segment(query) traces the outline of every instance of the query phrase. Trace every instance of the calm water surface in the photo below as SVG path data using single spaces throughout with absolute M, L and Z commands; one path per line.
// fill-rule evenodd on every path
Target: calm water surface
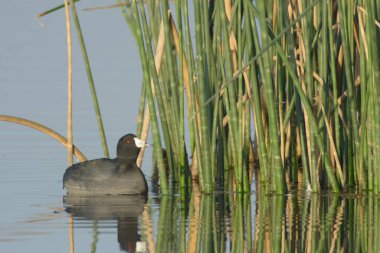
M 380 252 L 380 218 L 379 197 L 375 196 L 292 194 L 284 196 L 267 196 L 254 192 L 244 195 L 229 193 L 217 193 L 213 195 L 203 195 L 196 193 L 183 199 L 178 195 L 163 197 L 151 191 L 147 199 L 133 197 L 83 198 L 67 198 L 62 187 L 62 176 L 66 167 L 66 151 L 60 144 L 45 135 L 23 126 L 0 122 L 0 252 L 70 252 L 70 248 L 77 252 L 311 252 Z M 5 1 L 0 9 L 0 31 L 2 35 L 0 42 L 0 113 L 22 117 L 42 123 L 64 135 L 66 130 L 66 43 L 64 17 L 62 10 L 41 20 L 46 28 L 41 28 L 34 18 L 36 14 L 57 5 L 63 1 Z M 139 60 L 133 39 L 118 9 L 95 12 L 79 12 L 93 70 L 111 155 L 115 157 L 115 146 L 120 136 L 135 131 L 141 73 Z M 102 152 L 90 95 L 78 44 L 74 41 L 74 143 L 91 159 L 101 157 Z M 149 182 L 152 171 L 151 154 L 148 150 L 142 169 Z M 78 5 L 79 10 L 88 7 L 104 5 L 104 1 L 81 1 Z

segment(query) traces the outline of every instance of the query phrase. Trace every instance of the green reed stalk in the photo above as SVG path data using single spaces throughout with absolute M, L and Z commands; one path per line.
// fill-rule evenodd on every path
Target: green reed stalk
M 375 2 L 371 0 L 367 2 L 367 21 L 366 25 L 367 27 L 369 40 L 367 40 L 369 43 L 369 49 L 370 61 L 372 69 L 370 76 L 370 79 L 372 79 L 372 90 L 371 94 L 373 101 L 373 107 L 375 115 L 380 115 L 380 110 L 379 108 L 380 104 L 378 97 L 380 93 L 376 84 L 380 78 L 380 63 L 378 62 L 378 58 L 380 51 L 380 47 L 378 42 L 380 39 L 380 35 L 378 31 L 378 27 L 375 27 L 375 20 L 379 18 L 380 12 L 376 16 Z M 373 118 L 374 145 L 373 151 L 374 157 L 373 155 L 374 171 L 373 173 L 374 177 L 374 190 L 376 194 L 380 193 L 380 158 L 378 154 L 380 153 L 380 121 L 378 117 L 378 116 Z
M 367 190 L 367 182 L 368 184 L 367 175 L 365 172 L 368 168 L 367 162 L 369 160 L 364 158 L 367 157 L 366 148 L 368 144 L 367 139 L 367 124 L 362 123 L 368 121 L 368 95 L 371 95 L 367 92 L 369 91 L 367 77 L 366 73 L 367 69 L 367 63 L 368 57 L 365 50 L 366 36 L 364 33 L 364 14 L 358 10 L 358 18 L 360 39 L 359 44 L 361 58 L 367 60 L 360 60 L 361 92 L 360 101 L 360 105 L 361 111 L 360 116 L 361 128 L 362 128 L 360 136 L 360 148 L 358 156 L 359 164 L 358 163 L 359 168 L 358 181 L 359 191 Z M 359 5 L 363 5 L 362 1 L 359 1 Z
M 225 112 L 225 107 L 223 102 L 224 98 L 224 94 L 218 92 L 222 84 L 225 77 L 222 55 L 221 40 L 221 22 L 217 21 L 220 19 L 217 14 L 214 19 L 210 21 L 214 25 L 210 32 L 213 36 L 212 38 L 213 42 L 212 44 L 213 58 L 215 66 L 212 70 L 210 69 L 210 80 L 210 84 L 214 83 L 213 87 L 209 88 L 218 94 L 212 106 L 214 107 L 213 114 L 212 143 L 212 155 L 213 176 L 216 177 L 216 183 L 221 189 L 225 189 L 229 187 L 228 181 L 229 177 L 230 165 L 228 151 L 228 127 L 224 124 Z M 211 11 L 214 12 L 218 10 L 219 6 L 214 4 Z
M 65 4 L 60 4 L 62 5 L 59 5 L 55 7 L 44 12 L 37 15 L 36 18 L 42 18 L 42 17 L 52 13 L 63 8 L 65 8 Z M 75 3 L 79 1 L 81 0 L 74 0 L 74 4 Z
M 220 170 L 219 174 L 220 180 L 220 185 L 225 189 L 229 189 L 230 183 L 230 162 L 231 160 L 228 154 L 228 136 L 227 132 L 228 130 L 227 128 L 223 126 L 223 107 L 222 103 L 219 103 L 219 123 L 218 121 L 220 132 L 220 139 L 218 142 L 219 149 L 219 153 L 218 157 L 220 165 L 219 164 Z
M 146 100 L 146 95 L 145 86 L 143 85 L 142 84 L 140 98 L 140 102 L 138 111 L 137 126 L 136 135 L 141 137 L 141 135 L 143 127 L 144 116 Z
M 216 98 L 214 106 L 213 124 L 212 143 L 212 151 L 214 155 L 211 157 L 213 158 L 212 162 L 215 167 L 213 171 L 213 176 L 216 177 L 216 184 L 220 184 L 218 185 L 222 188 L 225 184 L 224 180 L 225 178 L 224 172 L 225 167 L 225 163 L 229 163 L 228 160 L 227 137 L 227 129 L 223 125 L 223 119 L 221 110 L 223 106 L 223 102 L 220 98 Z
M 353 62 L 351 58 L 350 47 L 350 39 L 348 34 L 349 30 L 348 24 L 349 18 L 343 13 L 346 3 L 344 3 L 340 0 L 338 0 L 338 6 L 340 21 L 341 32 L 342 38 L 342 46 L 344 58 L 344 67 L 348 94 L 347 98 L 349 109 L 350 115 L 348 123 L 348 127 L 349 135 L 352 134 L 353 139 L 351 144 L 354 149 L 353 152 L 354 153 L 359 150 L 359 135 L 358 131 L 357 110 L 356 99 L 354 91 L 353 73 Z M 359 167 L 357 158 L 355 155 L 354 166 L 352 169 L 355 169 Z
M 185 50 L 187 57 L 188 75 L 190 94 L 190 101 L 187 102 L 191 112 L 188 116 L 188 119 L 190 123 L 190 127 L 191 147 L 192 155 L 196 154 L 197 163 L 198 171 L 203 171 L 203 164 L 201 152 L 200 139 L 200 134 L 198 128 L 198 118 L 199 116 L 197 112 L 197 103 L 195 97 L 194 73 L 195 71 L 194 56 L 192 44 L 191 39 L 189 18 L 188 9 L 188 5 L 187 1 L 183 6 L 184 26 L 186 41 L 186 50 Z M 203 179 L 203 175 L 199 173 L 201 183 Z
M 140 25 L 136 27 L 136 33 L 139 47 L 139 51 L 143 70 L 143 75 L 144 83 L 146 91 L 149 110 L 151 120 L 154 145 L 154 154 L 156 158 L 159 171 L 160 184 L 162 193 L 167 195 L 168 191 L 166 176 L 165 171 L 165 166 L 162 153 L 162 148 L 158 126 L 153 96 L 150 83 L 149 72 L 148 60 L 146 58 L 150 49 L 146 52 L 144 48 L 144 44 L 142 34 L 142 25 L 143 21 L 140 21 L 139 13 L 137 8 L 135 0 L 132 5 L 133 10 L 136 16 L 137 23 Z M 157 88 L 155 87 L 157 94 Z M 156 79 L 152 81 L 157 81 Z M 152 72 L 155 73 L 155 70 Z M 157 85 L 157 83 L 154 84 Z
M 199 89 L 200 132 L 199 132 L 202 148 L 202 154 L 203 166 L 200 172 L 203 176 L 203 180 L 201 183 L 202 187 L 202 191 L 206 193 L 212 193 L 214 185 L 212 175 L 211 159 L 210 148 L 210 132 L 209 126 L 210 126 L 209 105 L 206 104 L 208 98 L 206 97 L 207 91 L 207 83 L 206 78 L 204 74 L 205 68 L 205 61 L 203 51 L 203 42 L 204 36 L 201 29 L 201 13 L 200 6 L 201 2 L 198 0 L 194 0 L 194 7 L 196 27 L 196 46 L 197 70 L 196 68 L 197 76 L 197 82 Z
M 75 6 L 74 0 L 70 0 L 70 5 L 79 41 L 81 47 L 82 55 L 85 66 L 86 71 L 88 80 L 89 81 L 92 98 L 95 111 L 99 130 L 100 135 L 104 154 L 105 157 L 109 157 L 109 153 L 105 134 L 100 110 L 98 101 L 94 82 L 91 69 L 84 40 L 80 25 L 78 15 Z
M 242 151 L 244 150 L 243 141 L 243 135 L 242 131 L 243 125 L 243 100 L 243 76 L 244 75 L 240 74 L 237 81 L 238 89 L 237 104 L 238 126 L 242 126 L 235 130 L 238 132 L 237 139 L 237 147 L 241 147 Z M 237 69 L 242 69 L 242 63 L 244 50 L 242 42 L 243 42 L 242 31 L 242 0 L 236 2 L 237 6 L 237 10 L 234 14 L 235 18 L 237 14 L 237 32 L 235 32 L 238 45 L 237 46 Z M 238 164 L 241 165 L 241 180 L 244 184 L 244 178 L 245 170 L 243 163 L 243 154 L 241 153 L 238 157 Z
M 229 139 L 234 165 L 235 178 L 237 182 L 237 191 L 247 191 L 250 189 L 244 189 L 244 185 L 243 181 L 241 167 L 243 165 L 238 163 L 242 160 L 238 158 L 242 155 L 241 145 L 239 146 L 241 136 L 239 135 L 238 124 L 238 112 L 237 112 L 235 95 L 236 93 L 234 85 L 231 85 L 225 89 L 225 93 L 228 93 L 223 95 L 226 107 L 227 114 L 229 118 Z M 222 42 L 224 47 L 223 54 L 227 81 L 233 76 L 232 67 L 232 61 L 230 52 L 229 47 L 230 45 L 228 35 L 231 34 L 227 31 L 227 27 L 222 25 L 221 28 L 222 38 Z M 220 1 L 218 11 L 221 24 L 226 24 L 227 22 L 224 3 Z
M 243 157 L 243 180 L 244 186 L 242 187 L 248 191 L 246 192 L 250 192 L 253 179 L 254 169 L 254 167 L 252 163 L 254 158 L 253 147 L 251 139 L 251 118 L 250 105 L 249 101 L 246 101 L 244 105 L 243 111 L 243 115 L 245 118 L 245 122 L 243 122 L 244 125 L 242 126 L 244 131 L 243 132 L 242 140 L 244 144 Z
M 215 147 L 216 153 L 215 157 L 216 161 L 213 165 L 217 165 L 217 183 L 220 187 L 225 189 L 229 187 L 229 181 L 230 161 L 228 153 L 228 127 L 224 125 L 223 121 L 225 116 L 223 99 L 224 101 L 224 94 L 218 93 L 216 100 L 214 103 L 214 120 L 217 128 L 214 128 L 215 136 L 213 132 L 213 138 L 212 143 Z M 221 23 L 217 21 L 219 17 L 216 17 L 214 21 L 213 38 L 213 50 L 215 54 L 215 58 L 216 66 L 214 81 L 216 84 L 214 87 L 216 93 L 219 90 L 222 84 L 225 77 L 225 74 L 223 70 L 222 57 L 222 48 L 218 45 L 222 45 L 221 38 Z M 219 7 L 214 5 L 214 6 L 215 10 Z
M 311 39 L 313 36 L 310 32 L 312 24 L 312 13 L 309 12 L 306 17 L 302 19 L 302 37 L 305 47 L 305 73 L 306 91 L 309 101 L 312 101 L 314 97 L 314 92 L 313 71 L 313 59 L 311 53 Z M 308 148 L 310 165 L 311 187 L 314 192 L 317 192 L 319 187 L 318 178 L 317 180 L 318 174 L 316 160 L 315 137 L 315 132 L 319 130 L 313 127 L 309 127 L 309 139 Z M 302 0 L 302 9 L 306 9 L 306 0 Z M 314 114 L 308 114 L 309 124 L 311 125 L 310 121 Z
M 367 138 L 370 153 L 371 152 L 373 152 L 375 140 L 375 132 L 373 128 L 374 122 L 374 120 L 376 116 L 374 106 L 375 104 L 373 95 L 372 95 L 368 98 L 369 102 L 368 108 L 369 112 L 369 118 L 368 123 L 370 127 L 369 126 Z M 373 157 L 369 157 L 372 158 L 370 162 L 368 164 L 368 190 L 373 192 L 374 188 L 374 166 Z M 372 78 L 371 78 L 368 83 L 369 87 L 369 94 L 373 94 L 373 82 Z M 372 70 L 372 66 L 369 66 L 368 70 Z M 370 61 L 372 57 L 371 56 L 369 61 Z
M 271 156 L 273 171 L 274 182 L 275 182 L 273 190 L 277 193 L 283 193 L 287 190 L 284 185 L 285 180 L 280 151 L 280 144 L 278 138 L 278 115 L 275 106 L 275 102 L 272 79 L 271 74 L 271 61 L 269 51 L 268 51 L 263 54 L 264 71 L 263 75 L 262 80 L 266 95 L 269 123 L 269 132 Z M 261 37 L 263 45 L 268 45 L 268 31 L 264 17 L 265 16 L 261 15 L 257 17 L 260 21 Z M 260 1 L 258 3 L 258 12 L 265 14 L 265 7 L 264 2 Z
M 167 0 L 162 0 L 162 16 L 164 24 L 168 25 L 164 25 L 165 41 L 165 56 L 166 62 L 168 67 L 166 72 L 169 78 L 169 85 L 170 83 L 169 89 L 171 94 L 170 97 L 170 108 L 169 112 L 171 121 L 169 121 L 173 134 L 170 135 L 173 140 L 172 141 L 173 151 L 177 151 L 179 148 L 179 121 L 174 119 L 179 118 L 179 93 L 183 92 L 183 88 L 182 90 L 179 89 L 178 80 L 176 76 L 177 71 L 175 70 L 174 63 L 173 47 L 172 38 L 170 34 L 170 25 L 169 21 L 168 12 L 169 8 Z
M 184 67 L 183 65 L 184 53 L 183 46 L 184 42 L 183 37 L 182 11 L 180 7 L 182 6 L 182 0 L 177 0 L 176 11 L 177 17 L 179 17 L 178 20 L 179 46 L 180 44 L 178 56 L 179 64 L 179 76 L 178 80 L 179 84 L 179 131 L 178 141 L 179 153 L 180 175 L 180 183 L 182 188 L 186 187 L 187 184 L 191 185 L 188 181 L 189 177 L 188 172 L 188 166 L 186 154 L 185 138 L 184 109 L 184 78 L 183 71 Z
M 285 127 L 286 126 L 294 115 L 294 111 L 296 99 L 296 95 L 294 94 L 292 94 L 290 102 L 287 108 L 286 109 L 284 117 L 283 115 L 282 123 Z
M 257 80 L 258 73 L 257 75 L 256 67 L 252 65 L 249 74 L 249 80 L 251 80 L 251 84 L 253 99 L 251 97 L 251 105 L 253 108 L 255 124 L 256 136 L 256 140 L 258 148 L 258 152 L 260 160 L 260 181 L 263 182 L 268 181 L 269 177 L 268 158 L 266 146 L 264 140 L 264 131 L 261 114 L 262 111 L 258 79 Z M 255 54 L 254 49 L 250 55 L 249 51 L 252 47 L 253 50 L 253 43 L 258 43 L 258 41 L 252 41 L 253 34 L 251 29 L 255 29 L 255 26 L 248 26 L 252 23 L 248 23 L 245 29 L 250 29 L 247 32 L 251 33 L 251 36 L 247 36 L 248 40 L 247 41 L 247 55 L 251 56 Z M 254 18 L 248 8 L 248 0 L 244 1 L 244 6 L 245 16 L 247 16 L 249 21 L 254 23 Z
M 277 89 L 277 94 L 274 95 L 277 97 L 277 108 L 279 124 L 280 148 L 280 152 L 283 165 L 285 168 L 286 162 L 285 146 L 286 144 L 286 125 L 283 124 L 283 118 L 285 114 L 286 100 L 285 85 L 286 85 L 284 69 L 282 68 L 282 64 L 281 59 L 277 59 L 274 63 L 275 67 L 275 75 L 273 79 L 275 89 Z M 272 18 L 276 20 L 275 27 L 272 28 L 276 35 L 280 33 L 282 29 L 283 25 L 283 19 L 282 12 L 283 10 L 282 1 L 275 1 L 276 5 L 276 15 Z M 283 40 L 280 42 L 283 48 L 285 46 Z
M 166 128 L 166 130 L 162 127 L 164 135 L 165 145 L 166 149 L 170 152 L 170 156 L 168 158 L 169 165 L 170 169 L 170 173 L 172 173 L 175 181 L 178 181 L 178 171 L 174 170 L 173 163 L 174 157 L 176 157 L 173 150 L 177 150 L 175 146 L 174 139 L 169 133 L 174 133 L 171 135 L 175 135 L 176 131 L 174 129 L 175 127 L 173 123 L 175 116 L 171 107 L 171 103 L 169 82 L 169 77 L 165 70 L 169 67 L 167 67 L 168 63 L 163 58 L 163 70 L 160 74 L 160 76 L 157 75 L 157 81 L 159 81 L 159 87 L 161 94 L 161 98 L 158 104 L 160 109 L 161 105 L 161 112 L 159 109 L 160 120 L 161 124 L 163 124 Z
M 217 164 L 218 159 L 217 155 L 217 151 L 218 137 L 218 127 L 219 120 L 218 119 L 220 115 L 219 114 L 219 109 L 220 97 L 218 96 L 215 100 L 213 112 L 212 125 L 211 144 L 211 153 L 215 155 L 213 155 L 211 157 L 212 175 L 211 175 L 214 180 L 216 178 L 217 172 L 218 162 Z
M 241 161 L 238 162 L 242 164 L 242 180 L 244 185 L 243 187 L 247 192 L 250 191 L 250 185 L 251 180 L 249 176 L 250 168 L 250 159 L 251 151 L 252 144 L 250 134 L 251 136 L 251 123 L 250 102 L 249 97 L 251 97 L 251 90 L 248 77 L 248 73 L 244 73 L 246 74 L 242 74 L 239 80 L 239 87 L 238 102 L 240 113 L 239 111 L 240 129 L 240 144 L 242 147 L 242 153 L 240 157 Z M 241 69 L 244 65 L 244 58 L 245 48 L 248 40 L 251 40 L 251 34 L 247 33 L 247 29 L 245 29 L 245 26 L 250 26 L 248 20 L 243 20 L 243 10 L 244 2 L 242 1 L 239 6 L 239 25 L 241 22 L 240 28 L 238 28 L 238 69 Z
M 148 0 L 147 6 L 147 10 L 149 17 L 149 26 L 151 30 L 150 30 L 153 41 L 157 41 L 160 31 L 160 26 L 157 25 L 160 24 L 162 20 L 159 2 L 151 0 Z
M 322 83 L 315 82 L 317 87 L 316 86 L 317 94 L 319 89 L 320 96 L 319 111 L 319 116 L 321 120 L 324 118 L 321 114 L 321 110 L 323 115 L 323 111 L 329 112 L 330 108 L 329 91 L 330 84 L 328 81 L 328 64 L 326 64 L 328 61 L 328 31 L 327 10 L 328 8 L 327 1 L 323 1 L 317 6 L 320 14 L 321 19 L 319 22 L 321 26 L 320 33 L 321 40 L 319 40 L 317 57 L 319 74 Z M 323 131 L 323 137 L 326 149 L 326 154 L 331 154 L 330 149 L 331 149 L 327 131 Z M 331 121 L 329 117 L 325 122 L 321 121 L 322 125 L 321 127 L 331 127 Z M 324 177 L 326 174 L 324 172 Z
M 311 189 L 309 167 L 308 161 L 308 157 L 306 139 L 306 135 L 305 122 L 302 111 L 301 105 L 300 98 L 298 94 L 296 94 L 296 112 L 298 131 L 300 142 L 301 156 L 302 162 L 303 180 L 302 182 L 304 189 L 309 187 L 309 185 Z
M 336 58 L 337 54 L 333 48 L 337 45 L 334 42 L 334 36 L 333 25 L 332 20 L 333 16 L 331 12 L 332 4 L 331 0 L 327 0 L 327 17 L 328 21 L 329 53 L 330 57 L 329 62 L 329 69 L 333 90 L 333 107 L 335 136 L 335 144 L 337 152 L 338 157 L 341 157 L 341 139 L 340 135 L 341 131 L 340 127 L 338 97 L 338 86 L 337 79 L 336 62 Z

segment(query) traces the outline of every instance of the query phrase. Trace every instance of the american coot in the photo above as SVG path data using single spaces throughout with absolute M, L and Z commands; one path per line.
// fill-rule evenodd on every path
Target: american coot
M 67 190 L 68 194 L 73 195 L 118 195 L 145 194 L 148 190 L 147 183 L 143 174 L 136 164 L 136 160 L 140 150 L 145 144 L 142 140 L 138 139 L 134 134 L 128 134 L 119 139 L 117 146 L 117 158 L 113 159 L 104 158 L 87 161 L 73 165 L 67 169 L 63 177 L 63 182 L 64 186 Z

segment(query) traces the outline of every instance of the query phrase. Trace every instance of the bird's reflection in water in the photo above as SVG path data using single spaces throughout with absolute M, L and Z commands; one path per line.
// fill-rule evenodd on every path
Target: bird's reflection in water
M 120 249 L 129 252 L 136 252 L 136 243 L 140 242 L 140 236 L 138 232 L 138 217 L 143 211 L 148 197 L 144 195 L 133 195 L 89 197 L 85 196 L 75 196 L 67 195 L 64 199 L 66 206 L 66 212 L 72 214 L 74 218 L 79 218 L 97 221 L 102 220 L 117 220 L 117 230 Z

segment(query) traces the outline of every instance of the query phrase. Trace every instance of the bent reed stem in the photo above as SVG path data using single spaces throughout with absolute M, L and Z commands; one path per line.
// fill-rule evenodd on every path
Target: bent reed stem
M 62 144 L 63 146 L 67 147 L 67 143 L 68 143 L 67 139 L 58 133 L 51 129 L 39 123 L 25 119 L 17 117 L 5 115 L 0 115 L 0 121 L 4 121 L 19 124 L 24 125 L 37 130 L 48 135 L 52 137 Z M 73 152 L 76 157 L 82 162 L 87 160 L 86 156 L 78 149 L 73 145 Z

